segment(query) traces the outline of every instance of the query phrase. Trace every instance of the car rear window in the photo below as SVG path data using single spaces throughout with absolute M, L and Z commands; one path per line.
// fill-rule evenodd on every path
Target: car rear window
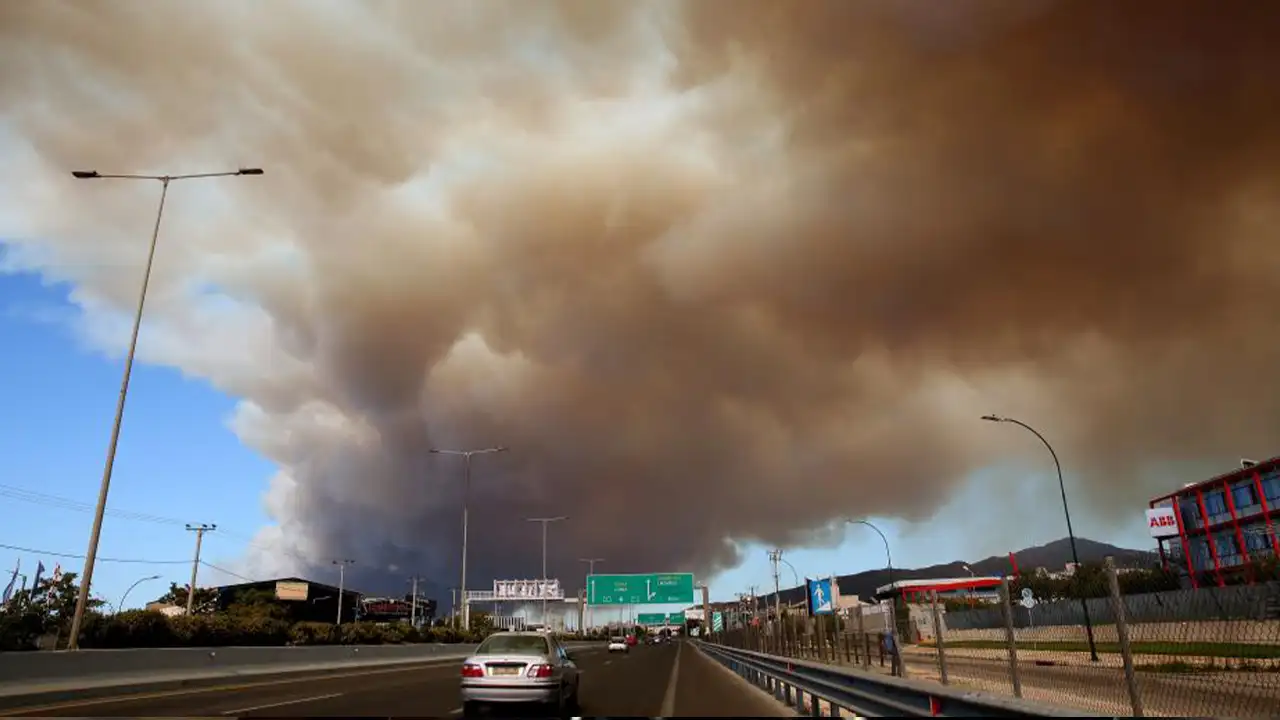
M 544 655 L 549 653 L 549 645 L 545 638 L 535 636 L 519 635 L 494 635 L 485 640 L 479 647 L 475 653 L 480 654 L 531 653 Z
M 611 637 L 611 642 L 616 643 L 620 643 L 625 642 L 625 639 L 621 637 L 613 637 L 612 639 Z

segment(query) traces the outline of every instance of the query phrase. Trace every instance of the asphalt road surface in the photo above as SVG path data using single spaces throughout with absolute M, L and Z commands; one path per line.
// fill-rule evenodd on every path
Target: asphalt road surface
M 341 672 L 317 678 L 265 680 L 223 686 L 106 697 L 6 710 L 5 715 L 89 717 L 226 716 L 255 717 L 375 716 L 460 717 L 462 711 L 459 696 L 460 660 L 432 665 L 407 668 Z M 581 715 L 607 717 L 667 716 L 672 717 L 784 717 L 796 715 L 696 649 L 690 642 L 632 648 L 630 654 L 608 654 L 604 646 L 573 651 L 582 673 Z

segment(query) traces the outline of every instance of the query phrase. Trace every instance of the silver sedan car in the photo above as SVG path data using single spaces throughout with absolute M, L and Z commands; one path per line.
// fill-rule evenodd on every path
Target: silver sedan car
M 503 703 L 535 703 L 552 705 L 558 715 L 575 714 L 578 709 L 580 673 L 569 652 L 552 635 L 533 632 L 508 632 L 492 635 L 483 641 L 473 654 L 464 661 L 461 672 L 461 692 L 464 716 L 475 716 L 482 705 Z

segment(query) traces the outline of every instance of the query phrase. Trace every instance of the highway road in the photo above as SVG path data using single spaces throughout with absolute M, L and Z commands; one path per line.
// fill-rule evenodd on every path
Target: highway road
M 409 668 L 341 672 L 317 678 L 264 680 L 221 686 L 97 698 L 39 706 L 8 708 L 4 715 L 85 717 L 228 716 L 253 717 L 378 716 L 461 717 L 459 690 L 460 660 Z M 575 660 L 582 671 L 581 705 L 584 716 L 751 717 L 792 717 L 796 715 L 702 653 L 691 642 L 637 647 L 626 655 L 608 654 L 604 646 L 575 650 Z

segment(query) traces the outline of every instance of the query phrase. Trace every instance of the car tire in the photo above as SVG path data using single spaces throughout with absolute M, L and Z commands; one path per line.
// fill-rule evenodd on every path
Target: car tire
M 580 679 L 574 682 L 571 694 L 565 706 L 564 711 L 565 716 L 574 717 L 581 715 L 580 694 Z

